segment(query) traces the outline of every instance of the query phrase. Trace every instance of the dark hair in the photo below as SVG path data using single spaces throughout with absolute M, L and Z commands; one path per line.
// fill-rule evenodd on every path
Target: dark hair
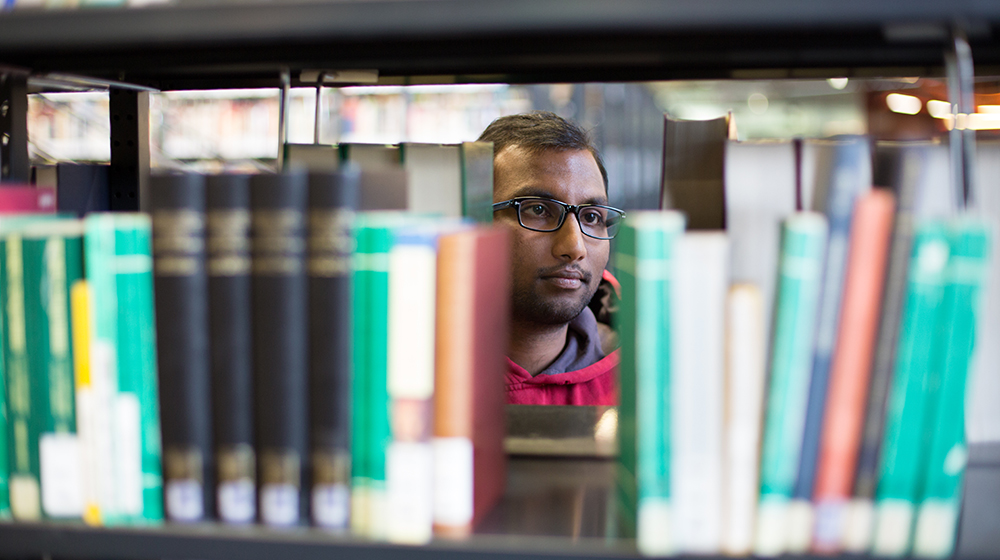
M 598 166 L 607 192 L 608 186 L 608 176 L 601 156 L 586 132 L 576 125 L 551 112 L 545 111 L 535 111 L 528 113 L 500 117 L 493 121 L 483 132 L 478 140 L 494 142 L 494 156 L 510 146 L 517 146 L 531 153 L 537 153 L 548 150 L 564 151 L 571 150 L 587 150 L 592 154 Z

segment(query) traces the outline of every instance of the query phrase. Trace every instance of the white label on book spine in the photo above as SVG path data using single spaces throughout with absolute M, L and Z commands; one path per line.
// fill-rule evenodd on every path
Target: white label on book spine
M 117 508 L 120 513 L 127 515 L 138 515 L 142 513 L 143 503 L 143 489 L 141 455 L 140 418 L 140 405 L 137 396 L 131 393 L 120 393 L 115 400 L 114 421 L 115 438 L 113 444 L 115 452 L 115 486 L 117 494 Z
M 474 509 L 473 498 L 473 444 L 468 438 L 452 437 L 448 438 L 433 438 L 434 482 L 434 522 L 443 525 L 464 525 L 472 522 Z
M 324 484 L 314 486 L 312 493 L 312 514 L 314 523 L 321 527 L 329 529 L 338 529 L 347 530 L 350 517 L 350 490 L 346 484 Z
M 291 484 L 265 484 L 261 489 L 261 517 L 264 524 L 275 526 L 289 526 L 297 524 L 299 520 L 299 495 L 298 488 Z
M 204 507 L 201 482 L 191 479 L 168 480 L 165 489 L 165 497 L 167 513 L 171 521 L 184 522 L 192 522 L 201 520 L 204 515 Z
M 79 441 L 75 434 L 63 433 L 50 433 L 41 435 L 39 443 L 40 462 L 41 496 L 43 510 L 48 517 L 78 517 L 82 515 L 83 509 L 82 474 L 80 466 L 80 452 Z
M 221 482 L 218 487 L 218 506 L 220 519 L 227 523 L 243 524 L 252 522 L 256 514 L 256 496 L 254 482 L 250 479 L 240 479 L 240 480 Z
M 430 541 L 433 527 L 433 454 L 431 446 L 428 442 L 393 442 L 388 446 L 386 461 L 388 512 L 388 539 L 394 542 L 413 544 L 422 544 Z

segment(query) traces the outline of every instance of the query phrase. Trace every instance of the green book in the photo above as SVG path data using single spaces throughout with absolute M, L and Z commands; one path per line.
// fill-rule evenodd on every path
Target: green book
M 989 231 L 985 224 L 971 219 L 959 219 L 950 228 L 950 254 L 945 274 L 942 321 L 944 328 L 944 356 L 936 391 L 932 394 L 924 432 L 931 435 L 917 513 L 916 528 L 914 532 L 913 556 L 930 558 L 951 557 L 955 547 L 955 536 L 960 509 L 962 482 L 968 453 L 965 435 L 965 396 L 970 364 L 976 341 L 976 326 L 982 292 L 989 264 L 990 246 Z
M 623 533 L 636 536 L 638 549 L 644 554 L 661 555 L 673 553 L 675 539 L 671 536 L 670 486 L 670 320 L 671 304 L 669 296 L 675 241 L 684 231 L 684 217 L 678 212 L 638 212 L 629 217 L 618 237 L 616 263 L 622 290 L 622 297 L 618 326 L 622 342 L 620 376 L 621 390 L 618 429 L 620 455 L 616 467 L 616 487 Z
M 9 247 L 20 242 L 22 255 L 24 328 L 26 335 L 27 365 L 30 379 L 32 440 L 37 439 L 42 514 L 47 518 L 72 519 L 81 517 L 83 506 L 80 453 L 76 424 L 75 391 L 71 340 L 70 290 L 73 283 L 82 277 L 82 222 L 74 219 L 38 222 L 25 226 L 21 231 L 8 237 Z
M 923 466 L 926 460 L 926 414 L 933 389 L 930 384 L 942 365 L 943 349 L 941 313 L 950 248 L 948 230 L 941 222 L 929 222 L 918 226 L 911 254 L 895 369 L 887 404 L 875 501 L 875 523 L 872 553 L 882 556 L 905 556 L 910 549 L 913 520 Z
M 773 556 L 783 553 L 787 545 L 788 508 L 797 478 L 805 421 L 812 364 L 812 353 L 817 317 L 828 230 L 826 218 L 819 213 L 799 212 L 788 218 L 783 224 L 771 356 L 769 389 L 765 414 L 761 459 L 759 505 L 754 547 L 756 556 Z
M 28 367 L 27 340 L 24 303 L 24 290 L 23 243 L 18 233 L 11 244 L 7 242 L 7 236 L 34 222 L 53 220 L 57 215 L 5 217 L 0 220 L 0 309 L 1 324 L 0 353 L 5 390 L 3 395 L 6 407 L 4 418 L 6 426 L 0 435 L 4 440 L 1 468 L 5 479 L 0 486 L 0 515 L 12 515 L 19 520 L 36 520 L 41 518 L 41 496 L 39 464 L 38 431 L 33 419 L 33 402 L 32 385 Z
M 106 386 L 107 402 L 101 403 L 109 415 L 111 458 L 108 472 L 97 476 L 110 476 L 112 483 L 101 498 L 100 515 L 105 525 L 156 524 L 163 520 L 161 449 L 159 424 L 150 220 L 147 215 L 126 213 L 95 213 L 85 217 L 85 243 L 86 271 L 93 295 L 92 377 L 94 383 Z
M 466 142 L 461 145 L 462 194 L 462 215 L 477 222 L 489 224 L 493 221 L 492 205 L 493 201 L 493 142 Z
M 379 538 L 384 537 L 385 524 L 386 484 L 385 455 L 391 439 L 389 397 L 387 385 L 388 357 L 388 262 L 393 230 L 404 222 L 403 214 L 388 212 L 361 213 L 356 223 L 356 252 L 354 256 L 354 333 L 352 393 L 352 531 L 358 535 Z

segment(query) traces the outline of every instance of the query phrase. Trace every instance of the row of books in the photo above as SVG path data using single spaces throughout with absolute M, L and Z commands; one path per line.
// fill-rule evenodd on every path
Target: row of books
M 748 185 L 762 178 L 739 176 L 747 167 L 718 169 L 724 187 L 717 199 L 685 200 L 679 185 L 694 178 L 664 173 L 669 198 L 686 212 L 631 213 L 620 238 L 617 262 L 623 293 L 619 494 L 625 529 L 636 532 L 640 549 L 647 554 L 698 553 L 754 554 L 868 552 L 883 556 L 946 557 L 953 552 L 966 456 L 965 398 L 987 268 L 991 265 L 990 223 L 937 206 L 941 216 L 928 216 L 926 201 L 949 191 L 948 181 L 926 184 L 922 146 L 898 146 L 882 151 L 875 164 L 893 189 L 871 189 L 871 145 L 861 137 L 826 142 L 813 172 L 809 210 L 801 210 L 801 185 L 790 184 L 792 197 L 784 198 L 772 188 L 766 213 L 748 214 L 765 196 Z M 739 145 L 721 135 L 715 159 L 729 163 L 753 150 L 759 159 L 795 152 L 793 144 Z M 772 177 L 796 167 L 773 167 Z M 765 246 L 748 247 L 747 238 Z M 768 241 L 770 227 L 780 232 Z
M 10 511 L 17 520 L 82 518 L 92 525 L 207 521 L 288 526 L 308 523 L 369 537 L 415 543 L 428 541 L 433 533 L 463 536 L 500 496 L 504 482 L 502 377 L 508 303 L 506 240 L 502 232 L 467 221 L 389 211 L 356 214 L 364 174 L 350 167 L 332 172 L 208 176 L 181 174 L 153 176 L 151 214 L 92 213 L 82 221 L 53 214 L 4 218 L 0 223 L 0 293 L 4 299 L 4 367 L 10 423 L 1 435 L 9 439 Z

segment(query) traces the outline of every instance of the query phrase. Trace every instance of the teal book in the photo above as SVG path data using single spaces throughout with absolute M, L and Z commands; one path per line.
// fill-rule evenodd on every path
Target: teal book
M 968 452 L 965 434 L 965 397 L 971 359 L 975 350 L 977 317 L 990 259 L 990 234 L 985 224 L 971 219 L 959 219 L 950 228 L 950 253 L 945 275 L 942 317 L 945 330 L 944 357 L 935 393 L 931 396 L 925 434 L 931 434 L 931 442 L 925 458 L 926 468 L 922 482 L 914 534 L 913 555 L 926 558 L 947 558 L 953 554 L 962 493 L 962 484 Z
M 86 274 L 92 290 L 92 383 L 105 387 L 104 401 L 96 405 L 108 414 L 101 440 L 110 442 L 111 454 L 106 463 L 106 471 L 95 474 L 105 480 L 99 491 L 100 519 L 107 525 L 144 525 L 161 523 L 163 518 L 163 491 L 159 416 L 150 220 L 147 215 L 127 213 L 93 213 L 85 218 L 85 251 Z
M 942 222 L 928 222 L 918 226 L 913 243 L 901 322 L 899 343 L 894 374 L 888 397 L 875 498 L 875 521 L 872 552 L 880 556 L 904 556 L 910 551 L 913 522 L 923 465 L 926 461 L 926 415 L 932 394 L 931 383 L 941 365 L 944 353 L 940 331 L 947 267 L 950 250 L 948 230 Z
M 22 257 L 24 326 L 26 337 L 27 361 L 30 382 L 32 439 L 37 439 L 41 509 L 43 517 L 55 519 L 76 519 L 81 517 L 83 509 L 83 496 L 79 442 L 77 432 L 73 356 L 71 343 L 70 291 L 72 284 L 83 277 L 82 248 L 83 223 L 78 220 L 69 219 L 37 222 L 26 226 L 19 232 L 8 237 L 8 243 L 20 242 Z
M 759 504 L 754 550 L 758 556 L 776 556 L 786 551 L 789 508 L 797 478 L 805 424 L 815 331 L 816 327 L 828 227 L 826 218 L 819 213 L 801 212 L 790 216 L 783 225 L 771 355 L 769 391 L 767 397 L 761 455 Z
M 620 374 L 621 384 L 618 431 L 620 453 L 616 469 L 617 504 L 621 529 L 625 536 L 635 536 L 640 552 L 651 555 L 671 554 L 675 548 L 675 538 L 671 535 L 670 424 L 671 304 L 669 296 L 676 239 L 684 232 L 684 216 L 677 212 L 638 212 L 629 217 L 618 237 L 616 262 L 622 293 L 618 327 L 622 342 Z
M 352 395 L 352 449 L 351 530 L 357 535 L 378 538 L 385 537 L 386 505 L 386 452 L 392 437 L 390 425 L 389 395 L 387 385 L 388 363 L 388 313 L 389 253 L 392 243 L 393 229 L 403 222 L 402 214 L 389 212 L 361 213 L 356 222 L 356 251 L 354 257 L 354 333 Z

